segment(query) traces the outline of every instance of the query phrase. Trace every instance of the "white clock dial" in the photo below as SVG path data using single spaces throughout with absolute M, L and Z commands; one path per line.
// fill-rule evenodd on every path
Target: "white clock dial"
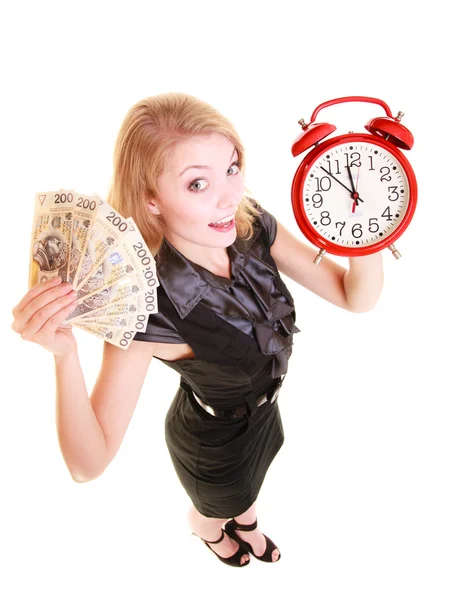
M 397 158 L 383 147 L 369 142 L 351 142 L 333 146 L 322 153 L 309 168 L 303 188 L 302 198 L 305 214 L 311 225 L 321 236 L 338 245 L 355 248 L 369 246 L 379 242 L 393 233 L 403 220 L 408 207 L 410 192 L 408 181 L 405 171 Z

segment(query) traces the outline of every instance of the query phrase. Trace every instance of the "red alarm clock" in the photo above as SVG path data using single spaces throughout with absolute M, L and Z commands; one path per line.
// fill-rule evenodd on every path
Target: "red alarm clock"
M 361 96 L 348 96 L 321 103 L 314 111 L 308 125 L 301 118 L 299 122 L 303 130 L 292 145 L 292 155 L 296 156 L 314 146 L 301 162 L 293 178 L 291 193 L 293 211 L 298 225 L 305 237 L 321 250 L 314 260 L 317 265 L 326 252 L 341 256 L 359 256 L 371 254 L 388 247 L 397 259 L 401 256 L 394 246 L 395 242 L 407 228 L 414 214 L 417 201 L 417 183 L 413 169 L 403 153 L 398 149 L 410 150 L 414 142 L 412 134 L 401 123 L 402 111 L 394 118 L 388 105 L 380 99 Z M 346 102 L 365 102 L 378 104 L 385 110 L 386 116 L 375 117 L 364 126 L 370 134 L 350 132 L 325 141 L 321 141 L 337 129 L 333 124 L 315 122 L 318 112 L 328 106 Z

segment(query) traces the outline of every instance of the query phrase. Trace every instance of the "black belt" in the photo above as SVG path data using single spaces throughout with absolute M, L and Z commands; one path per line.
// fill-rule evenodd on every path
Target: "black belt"
M 207 404 L 197 396 L 187 381 L 181 378 L 180 385 L 182 388 L 191 393 L 193 397 L 202 408 L 214 416 L 225 419 L 229 418 L 231 419 L 240 417 L 247 414 L 252 413 L 247 403 L 242 404 L 232 408 L 224 409 L 218 409 Z M 281 386 L 285 376 L 283 375 L 275 387 L 267 393 L 256 399 L 256 406 L 259 407 L 268 401 L 272 403 L 277 400 Z

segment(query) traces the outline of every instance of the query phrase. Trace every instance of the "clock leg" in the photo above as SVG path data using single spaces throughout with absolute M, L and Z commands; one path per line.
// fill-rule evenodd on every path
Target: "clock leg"
M 395 258 L 397 259 L 401 258 L 402 255 L 400 253 L 395 247 L 394 244 L 391 244 L 388 248 L 392 253 Z
M 314 264 L 318 265 L 320 262 L 322 258 L 325 254 L 327 252 L 323 249 L 320 249 L 319 253 L 315 258 L 313 262 Z

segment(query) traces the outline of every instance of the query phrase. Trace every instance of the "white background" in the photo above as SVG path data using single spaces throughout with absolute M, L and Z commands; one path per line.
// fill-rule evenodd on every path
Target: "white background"
M 263 598 L 378 600 L 449 599 L 449 521 L 448 264 L 444 239 L 449 229 L 448 95 L 444 90 L 449 58 L 448 33 L 437 3 L 373 2 L 293 3 L 215 2 L 159 3 L 41 2 L 12 3 L 0 16 L 3 93 L 1 97 L 2 235 L 2 375 L 0 456 L 1 480 L 1 560 L 0 596 L 13 600 L 41 596 L 51 599 L 146 598 L 158 596 L 227 598 L 237 594 Z M 418 178 L 419 198 L 414 220 L 396 245 L 404 257 L 396 261 L 388 250 L 383 251 L 385 286 L 379 303 L 371 313 L 350 314 L 320 299 L 284 276 L 296 302 L 298 332 L 287 378 L 279 399 L 287 440 L 269 470 L 258 501 L 258 517 L 262 530 L 280 546 L 282 560 L 274 566 L 253 560 L 242 572 L 222 564 L 189 530 L 186 518 L 189 500 L 175 475 L 164 441 L 163 420 L 178 386 L 179 375 L 153 359 L 142 394 L 118 456 L 99 479 L 80 486 L 71 479 L 59 449 L 54 419 L 54 379 L 52 355 L 11 331 L 11 310 L 27 291 L 29 244 L 35 191 L 64 187 L 105 196 L 111 175 L 114 140 L 127 110 L 141 98 L 167 91 L 184 91 L 210 102 L 234 123 L 248 152 L 247 184 L 267 210 L 302 240 L 291 209 L 290 186 L 301 157 L 291 157 L 291 146 L 301 129 L 297 122 L 302 116 L 308 121 L 317 104 L 350 94 L 384 99 L 415 136 L 415 148 L 406 154 Z M 319 120 L 335 123 L 340 131 L 364 132 L 365 121 L 385 113 L 375 104 L 347 104 L 323 110 Z M 100 365 L 102 341 L 75 329 L 88 388 L 92 389 Z

